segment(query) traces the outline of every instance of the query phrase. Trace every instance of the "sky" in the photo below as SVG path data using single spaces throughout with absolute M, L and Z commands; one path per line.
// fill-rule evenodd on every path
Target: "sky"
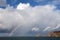
M 56 7 L 57 5 L 57 9 L 60 9 L 60 3 L 59 5 L 60 1 L 60 0 L 5 0 L 7 4 L 13 6 L 15 9 L 19 3 L 28 3 L 32 6 L 34 6 L 41 5 L 39 6 L 43 5 L 50 4 L 52 5 L 53 3 Z M 1 1 L 0 0 L 0 2 L 1 2 Z M 2 3 L 2 5 L 3 5 L 3 4 Z M 4 5 L 5 5 L 5 4 L 4 3 Z
M 60 0 L 0 0 L 0 36 L 34 36 L 40 33 L 41 34 L 45 34 L 52 31 L 56 31 L 60 30 Z

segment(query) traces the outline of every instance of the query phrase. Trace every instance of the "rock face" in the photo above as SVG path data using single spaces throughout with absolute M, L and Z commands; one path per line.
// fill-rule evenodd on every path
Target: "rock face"
M 47 35 L 50 37 L 60 37 L 60 31 L 53 31 L 55 32 L 51 32 Z

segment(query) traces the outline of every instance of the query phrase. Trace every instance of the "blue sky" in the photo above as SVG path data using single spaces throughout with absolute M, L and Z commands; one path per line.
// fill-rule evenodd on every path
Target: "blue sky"
M 40 5 L 48 4 L 51 0 L 46 0 L 38 2 L 37 2 L 34 0 L 9 0 L 11 1 L 8 0 L 7 3 L 9 3 L 9 4 L 14 6 L 19 4 L 20 3 L 30 3 L 32 7 L 33 6 Z M 37 1 L 38 1 L 39 0 L 37 0 Z
M 6 3 L 16 8 L 19 3 L 30 3 L 31 6 L 36 6 L 41 5 L 52 4 L 56 5 L 58 10 L 59 8 L 60 10 L 60 3 L 59 5 L 60 1 L 60 0 L 6 0 Z M 55 3 L 55 1 L 56 1 L 56 2 Z
M 30 3 L 31 6 L 42 5 L 48 4 L 48 3 L 52 1 L 50 0 L 45 0 L 37 2 L 39 0 L 7 0 L 7 3 L 13 6 L 16 6 L 20 3 Z
M 11 5 L 12 6 L 16 7 L 19 3 L 30 3 L 31 6 L 35 6 L 40 5 L 52 4 L 56 5 L 59 10 L 60 8 L 60 3 L 59 5 L 60 2 L 58 0 L 56 1 L 58 2 L 54 3 L 53 4 L 54 0 L 40 0 L 42 1 L 38 0 L 7 0 L 7 3 Z

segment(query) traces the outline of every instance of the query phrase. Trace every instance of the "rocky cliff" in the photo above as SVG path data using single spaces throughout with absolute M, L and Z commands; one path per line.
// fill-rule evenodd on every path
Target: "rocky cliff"
M 60 31 L 56 31 L 48 33 L 48 36 L 51 37 L 60 37 Z

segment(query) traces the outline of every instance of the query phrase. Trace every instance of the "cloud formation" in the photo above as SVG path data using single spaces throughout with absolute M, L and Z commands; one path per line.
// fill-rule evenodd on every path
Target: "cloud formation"
M 0 0 L 0 7 L 8 6 L 7 5 L 6 0 Z
M 18 11 L 19 9 L 22 10 L 26 9 L 31 5 L 29 3 L 25 4 L 24 3 L 20 3 L 17 7 Z
M 31 7 L 29 3 L 29 7 L 27 6 L 27 8 L 25 9 L 25 6 L 23 10 L 21 10 L 21 6 L 18 11 L 18 9 L 14 9 L 14 8 L 9 6 L 6 9 L 0 9 L 0 29 L 1 29 L 3 30 L 6 29 L 6 30 L 11 30 L 12 29 L 11 33 L 9 34 L 10 36 L 15 35 L 15 36 L 24 36 L 24 35 L 27 36 L 27 35 L 24 34 L 27 34 L 29 31 L 32 31 L 32 30 L 34 31 L 35 30 L 35 31 L 38 31 L 39 32 L 42 31 L 42 32 L 51 31 L 60 28 L 60 27 L 57 27 L 60 24 L 60 10 L 57 10 L 55 9 L 56 7 L 53 5 L 48 4 L 48 5 L 43 5 L 43 6 L 35 6 L 35 7 Z M 23 8 L 23 5 L 28 5 L 28 3 L 27 4 L 20 3 L 20 5 L 17 6 L 19 6 L 22 5 Z M 37 28 L 37 30 L 35 30 Z M 17 7 L 18 8 L 18 7 Z M 34 30 L 33 30 L 34 29 Z

